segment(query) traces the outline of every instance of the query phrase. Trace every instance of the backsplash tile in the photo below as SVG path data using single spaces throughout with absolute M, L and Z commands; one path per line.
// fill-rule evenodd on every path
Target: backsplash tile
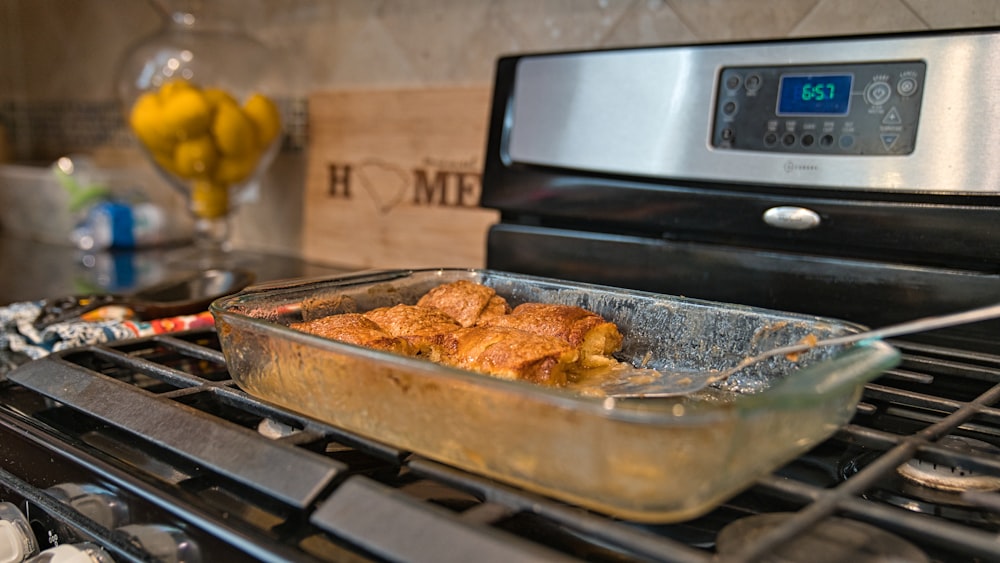
M 606 45 L 605 39 L 617 23 L 628 13 L 629 3 L 608 1 L 575 2 L 571 0 L 555 0 L 547 2 L 532 2 L 528 0 L 517 0 L 510 2 L 493 2 L 493 15 L 516 42 L 516 48 L 524 51 L 578 49 L 596 45 Z
M 650 0 L 633 3 L 605 38 L 604 47 L 624 47 L 638 44 L 683 43 L 696 42 L 700 39 L 665 0 Z
M 835 2 L 827 1 L 818 3 L 815 9 L 805 16 L 789 35 L 807 36 L 816 35 L 833 35 L 857 33 L 876 33 L 903 30 L 914 30 L 931 28 L 904 0 L 840 0 Z
M 303 96 L 312 90 L 359 86 L 402 86 L 490 82 L 494 60 L 502 54 L 515 52 L 876 32 L 1000 24 L 1000 2 L 990 0 L 698 0 L 210 0 L 240 14 L 248 28 L 277 52 L 289 69 L 282 85 L 288 97 Z M 0 90 L 0 98 L 16 100 L 106 99 L 113 95 L 114 67 L 128 45 L 157 29 L 160 19 L 151 2 L 144 0 L 74 0 L 6 0 L 0 4 Z
M 682 20 L 700 38 L 714 41 L 727 40 L 774 38 L 788 36 L 798 23 L 819 5 L 824 3 L 817 0 L 773 0 L 766 2 L 736 2 L 724 0 L 674 0 L 669 2 Z
M 925 22 L 932 28 L 948 28 L 971 27 L 1000 24 L 1000 3 L 995 0 L 951 0 L 947 1 L 935 0 L 907 0 L 906 4 Z

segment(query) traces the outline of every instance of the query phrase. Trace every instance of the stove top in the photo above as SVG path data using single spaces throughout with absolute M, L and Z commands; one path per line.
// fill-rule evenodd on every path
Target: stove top
M 825 546 L 836 545 L 843 560 L 995 560 L 999 558 L 1000 480 L 1000 356 L 894 341 L 904 353 L 904 364 L 868 386 L 854 420 L 833 437 L 699 519 L 676 524 L 648 525 L 612 519 L 455 469 L 274 407 L 243 392 L 231 381 L 214 331 L 198 331 L 79 349 L 27 364 L 0 385 L 0 499 L 22 512 L 42 550 L 57 545 L 95 544 L 116 561 L 204 561 L 249 559 L 283 561 L 475 560 L 702 561 L 751 561 L 780 553 L 793 562 L 802 554 L 830 553 Z

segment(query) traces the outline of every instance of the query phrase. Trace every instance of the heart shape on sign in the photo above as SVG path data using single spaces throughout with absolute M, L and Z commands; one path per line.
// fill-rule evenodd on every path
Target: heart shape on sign
M 374 158 L 362 160 L 357 166 L 357 174 L 362 187 L 372 200 L 380 214 L 386 214 L 402 202 L 405 198 L 410 179 L 409 173 L 403 167 Z

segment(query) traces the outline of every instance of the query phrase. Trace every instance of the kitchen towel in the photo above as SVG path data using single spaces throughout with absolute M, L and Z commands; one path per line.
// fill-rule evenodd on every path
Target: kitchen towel
M 99 309 L 79 319 L 51 324 L 39 330 L 33 324 L 42 309 L 42 302 L 18 302 L 0 308 L 0 380 L 4 374 L 27 361 L 43 357 L 51 353 L 86 345 L 106 343 L 119 340 L 213 326 L 215 318 L 207 311 L 198 314 L 143 321 L 129 319 L 127 310 L 109 307 L 104 311 Z

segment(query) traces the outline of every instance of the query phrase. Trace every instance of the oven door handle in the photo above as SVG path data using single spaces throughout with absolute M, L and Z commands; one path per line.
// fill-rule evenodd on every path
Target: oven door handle
M 763 219 L 766 224 L 773 227 L 789 230 L 809 230 L 820 226 L 822 220 L 819 214 L 815 211 L 804 207 L 794 206 L 778 206 L 767 209 L 763 214 Z

